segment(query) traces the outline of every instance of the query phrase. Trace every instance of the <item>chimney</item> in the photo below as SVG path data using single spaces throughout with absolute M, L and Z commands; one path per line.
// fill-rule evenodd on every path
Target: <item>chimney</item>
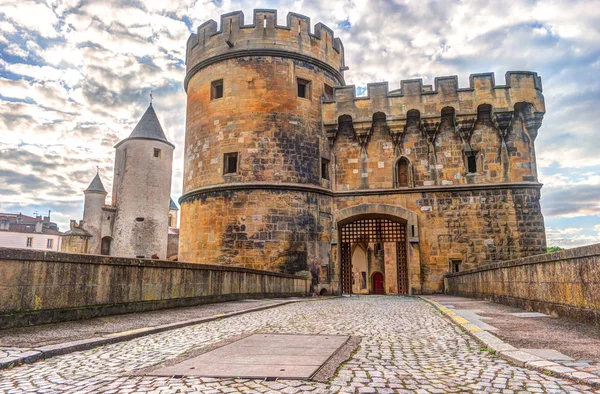
M 70 229 L 72 230 L 77 227 L 77 221 L 75 220 L 70 220 Z

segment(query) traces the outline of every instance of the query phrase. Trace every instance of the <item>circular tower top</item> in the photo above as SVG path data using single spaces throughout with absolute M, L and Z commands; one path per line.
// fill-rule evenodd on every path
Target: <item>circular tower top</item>
M 344 49 L 340 39 L 334 37 L 333 30 L 321 23 L 315 25 L 314 34 L 310 30 L 310 18 L 299 14 L 287 13 L 286 25 L 277 25 L 277 10 L 254 10 L 253 24 L 245 25 L 243 12 L 239 11 L 221 15 L 221 28 L 217 31 L 217 23 L 213 20 L 209 20 L 198 27 L 197 34 L 191 34 L 187 42 L 186 60 L 187 72 L 184 84 L 186 90 L 191 77 L 200 70 L 210 65 L 223 60 L 239 57 L 254 56 L 275 56 L 295 59 L 309 63 L 329 71 L 337 80 L 339 85 L 344 85 L 343 71 L 347 69 L 344 60 Z

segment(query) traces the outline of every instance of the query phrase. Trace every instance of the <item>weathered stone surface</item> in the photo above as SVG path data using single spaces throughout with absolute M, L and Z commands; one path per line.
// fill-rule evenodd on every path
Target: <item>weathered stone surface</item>
M 302 277 L 242 268 L 192 264 L 157 260 L 120 258 L 16 249 L 0 248 L 0 275 L 3 279 L 0 288 L 2 299 L 0 306 L 0 328 L 37 324 L 130 312 L 245 298 L 307 295 L 309 281 Z
M 355 393 L 359 392 L 400 393 L 596 393 L 590 386 L 511 364 L 480 349 L 480 345 L 431 307 L 416 298 L 377 296 L 356 296 L 313 302 L 300 302 L 270 310 L 210 322 L 152 335 L 113 345 L 53 358 L 41 363 L 22 366 L 1 373 L 0 390 L 12 393 L 43 392 L 173 393 L 180 392 L 228 393 Z M 142 369 L 173 360 L 177 356 L 243 335 L 257 332 L 314 335 L 358 335 L 361 339 L 359 347 L 330 380 L 324 382 L 280 380 L 186 377 L 174 376 L 163 377 L 141 376 Z
M 554 316 L 566 317 L 583 322 L 600 324 L 600 244 L 596 244 L 548 254 L 543 254 L 509 261 L 490 263 L 481 267 L 458 273 L 446 274 L 446 293 L 451 294 L 491 300 Z
M 540 209 L 534 142 L 545 110 L 540 78 L 532 72 L 508 72 L 505 86 L 495 86 L 493 74 L 471 75 L 469 88 L 459 89 L 456 76 L 436 78 L 435 87 L 423 86 L 420 80 L 401 81 L 401 89 L 389 91 L 387 83 L 368 84 L 368 97 L 355 97 L 355 86 L 344 86 L 344 49 L 329 29 L 318 23 L 312 35 L 306 17 L 290 13 L 285 26 L 278 26 L 275 11 L 256 10 L 253 25 L 245 25 L 241 13 L 224 14 L 220 31 L 214 21 L 205 22 L 188 40 L 186 88 L 188 98 L 183 197 L 181 201 L 180 260 L 250 267 L 282 272 L 314 271 L 316 285 L 335 293 L 340 291 L 340 222 L 335 219 L 341 210 L 365 205 L 364 215 L 380 214 L 376 206 L 390 206 L 403 213 L 383 213 L 388 218 L 404 224 L 409 235 L 408 268 L 409 293 L 441 292 L 443 276 L 448 270 L 450 259 L 461 260 L 461 270 L 475 267 L 487 260 L 506 260 L 545 252 L 546 244 L 543 219 Z M 237 152 L 237 172 L 225 175 L 224 156 Z M 298 97 L 298 79 L 310 82 L 306 97 Z M 215 98 L 212 92 L 215 81 L 222 81 L 223 97 Z M 394 291 L 396 279 L 385 276 L 386 292 Z

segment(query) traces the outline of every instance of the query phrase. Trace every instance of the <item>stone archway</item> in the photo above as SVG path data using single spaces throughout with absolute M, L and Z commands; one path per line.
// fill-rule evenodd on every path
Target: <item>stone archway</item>
M 339 275 L 339 290 L 341 294 L 350 294 L 355 293 L 353 288 L 355 283 L 353 264 L 353 254 L 355 243 L 385 245 L 383 249 L 385 256 L 385 294 L 410 294 L 409 242 L 415 242 L 415 234 L 418 234 L 418 225 L 417 215 L 413 212 L 401 207 L 387 204 L 361 204 L 340 210 L 334 214 L 334 222 L 337 228 L 338 240 L 338 258 L 336 271 Z M 369 280 L 369 292 L 373 290 L 373 281 Z

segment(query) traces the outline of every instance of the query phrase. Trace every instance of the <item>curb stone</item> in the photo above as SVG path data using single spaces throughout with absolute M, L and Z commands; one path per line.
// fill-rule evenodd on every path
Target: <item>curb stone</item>
M 422 296 L 417 297 L 428 303 L 440 311 L 447 318 L 452 321 L 468 334 L 489 349 L 494 351 L 500 357 L 518 366 L 536 370 L 545 373 L 561 378 L 570 380 L 596 388 L 600 388 L 600 379 L 595 375 L 580 371 L 528 353 L 516 348 L 478 326 L 470 322 L 466 319 L 458 315 L 450 309 L 437 302 Z
M 323 300 L 337 297 L 322 297 L 320 298 L 308 298 L 278 302 L 273 304 L 205 317 L 157 326 L 151 327 L 146 327 L 79 340 L 66 342 L 50 345 L 28 349 L 16 356 L 10 357 L 0 358 L 0 370 L 12 368 L 24 363 L 32 363 L 41 360 L 78 351 L 88 350 L 100 346 L 122 342 L 148 335 L 208 322 L 214 321 L 220 319 L 268 309 L 298 302 Z

